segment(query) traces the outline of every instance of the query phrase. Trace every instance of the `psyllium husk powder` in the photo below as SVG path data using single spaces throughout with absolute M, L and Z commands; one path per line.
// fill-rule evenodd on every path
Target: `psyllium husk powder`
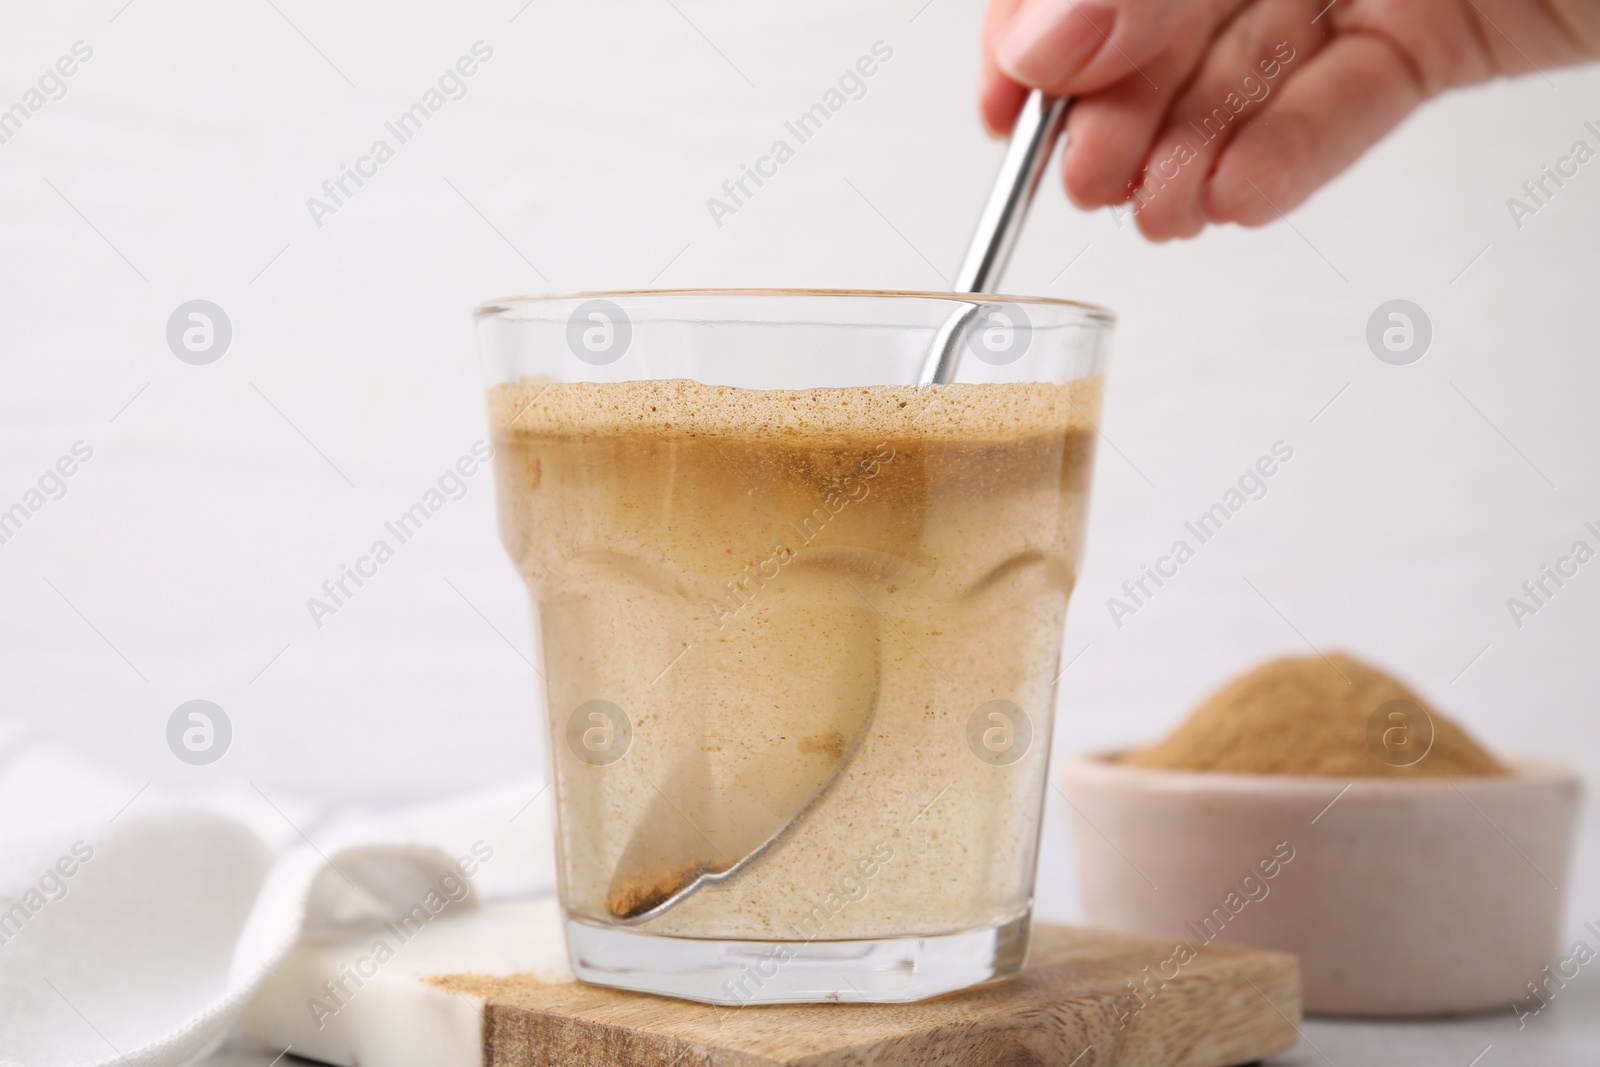
M 1214 692 L 1168 738 L 1122 757 L 1126 764 L 1140 767 L 1241 773 L 1341 777 L 1459 777 L 1507 774 L 1508 769 L 1449 718 L 1435 710 L 1396 677 L 1346 654 L 1333 652 L 1327 656 L 1287 657 L 1265 662 Z

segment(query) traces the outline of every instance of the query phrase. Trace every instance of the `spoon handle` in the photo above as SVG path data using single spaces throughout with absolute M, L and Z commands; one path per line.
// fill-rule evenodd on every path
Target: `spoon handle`
M 957 292 L 990 293 L 998 286 L 1033 197 L 1048 161 L 1070 99 L 1065 97 L 1051 98 L 1034 89 L 1025 100 L 1008 143 L 1007 151 L 963 263 L 952 287 Z
M 1004 159 L 952 289 L 962 293 L 985 293 L 997 288 L 1034 194 L 1038 186 L 1071 101 L 1066 97 L 1049 97 L 1034 89 L 1025 101 L 1012 132 Z M 919 376 L 919 384 L 947 383 L 954 379 L 962 342 L 980 306 L 971 304 L 951 318 L 939 332 Z

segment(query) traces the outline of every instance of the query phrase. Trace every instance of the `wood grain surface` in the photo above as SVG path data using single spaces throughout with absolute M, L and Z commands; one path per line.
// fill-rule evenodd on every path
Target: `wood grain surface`
M 1299 965 L 1291 955 L 1214 943 L 1193 943 L 1190 961 L 1175 967 L 1172 941 L 1071 927 L 1038 925 L 1034 931 L 1029 963 L 1016 978 L 911 1005 L 807 1005 L 731 1008 L 717 1007 L 571 982 L 554 984 L 527 977 L 496 978 L 463 974 L 439 976 L 435 983 L 485 999 L 485 1067 L 617 1067 L 648 1064 L 654 1067 L 981 1067 L 1221 1067 L 1252 1062 L 1296 1045 L 1300 1015 Z M 1136 997 L 1129 983 L 1142 984 L 1143 995 Z

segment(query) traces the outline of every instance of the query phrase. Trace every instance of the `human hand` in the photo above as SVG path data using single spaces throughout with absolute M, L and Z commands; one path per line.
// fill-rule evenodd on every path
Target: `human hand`
M 1009 130 L 1029 88 L 1076 98 L 1068 117 L 1062 176 L 1070 198 L 1084 209 L 1129 202 L 1142 233 L 1154 239 L 1195 236 L 1209 223 L 1265 224 L 1298 206 L 1402 121 L 1418 104 L 1446 90 L 1534 70 L 1580 63 L 1600 56 L 1600 0 L 1137 0 L 990 0 L 984 27 L 980 106 L 986 126 L 997 135 Z

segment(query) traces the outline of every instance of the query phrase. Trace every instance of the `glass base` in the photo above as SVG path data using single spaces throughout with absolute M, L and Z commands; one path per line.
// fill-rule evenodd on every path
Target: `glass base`
M 1021 969 L 1026 957 L 1031 911 L 1001 925 L 942 936 L 857 940 L 796 942 L 694 939 L 646 934 L 569 918 L 565 925 L 570 960 L 576 976 L 591 983 L 721 1005 L 828 1002 L 899 1003 L 921 1000 L 1014 974 Z

